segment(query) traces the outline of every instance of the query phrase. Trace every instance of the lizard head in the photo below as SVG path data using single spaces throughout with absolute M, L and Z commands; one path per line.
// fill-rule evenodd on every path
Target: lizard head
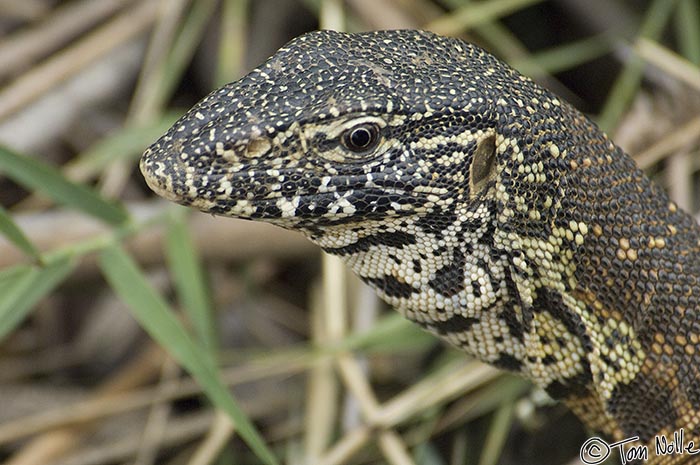
M 567 172 L 578 164 L 568 158 L 583 147 L 603 153 L 611 148 L 603 137 L 582 137 L 594 131 L 587 119 L 483 50 L 459 40 L 419 31 L 382 31 L 353 35 L 321 30 L 297 38 L 248 75 L 208 95 L 144 153 L 140 167 L 152 190 L 171 200 L 215 214 L 268 222 L 302 232 L 330 253 L 342 256 L 358 275 L 404 315 L 488 363 L 527 373 L 542 386 L 583 385 L 591 376 L 582 364 L 568 361 L 584 359 L 586 339 L 572 304 L 561 295 L 576 286 L 572 262 L 587 230 L 569 215 L 575 210 L 564 205 Z M 550 309 L 553 313 L 534 314 L 533 309 Z
M 390 31 L 353 35 L 321 30 L 298 37 L 245 77 L 216 91 L 197 104 L 144 154 L 140 167 L 150 187 L 165 198 L 215 214 L 271 222 L 287 228 L 318 232 L 325 228 L 388 218 L 427 216 L 453 211 L 458 198 L 474 198 L 492 182 L 499 140 L 491 120 L 493 100 L 485 97 L 488 89 L 499 83 L 487 77 L 503 66 L 485 52 L 464 42 L 419 31 Z

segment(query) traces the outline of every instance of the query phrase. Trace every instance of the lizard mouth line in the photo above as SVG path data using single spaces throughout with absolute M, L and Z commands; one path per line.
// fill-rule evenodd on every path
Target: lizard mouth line
M 222 193 L 216 194 L 210 197 L 193 197 L 179 196 L 171 192 L 165 193 L 170 195 L 170 199 L 184 204 L 198 207 L 215 206 L 219 208 L 224 206 L 243 205 L 257 209 L 266 209 L 272 206 L 289 204 L 309 214 L 318 214 L 318 210 L 329 210 L 335 205 L 342 207 L 348 207 L 356 202 L 360 202 L 369 197 L 374 202 L 378 196 L 377 191 L 364 189 L 350 189 L 342 191 L 337 190 L 324 192 L 304 193 L 294 193 L 287 195 L 282 192 L 272 193 L 263 198 L 245 195 L 241 196 L 229 195 Z M 388 191 L 382 190 L 384 194 L 404 195 L 404 191 L 396 190 Z M 375 210 L 383 210 L 381 201 L 375 204 Z
M 160 169 L 157 164 L 142 164 L 142 169 L 147 185 L 159 195 L 173 201 L 193 205 L 202 200 L 209 202 L 227 202 L 246 201 L 252 203 L 276 202 L 283 198 L 289 201 L 298 199 L 310 202 L 316 199 L 327 201 L 335 199 L 369 197 L 375 201 L 390 195 L 400 199 L 410 193 L 405 189 L 397 188 L 390 179 L 375 178 L 370 183 L 366 175 L 317 176 L 312 178 L 301 178 L 298 170 L 278 170 L 273 168 L 247 171 L 242 173 L 224 174 L 197 173 L 184 179 L 177 179 Z
M 384 218 L 390 216 L 400 216 L 404 214 L 415 213 L 417 207 L 426 205 L 426 199 L 421 196 L 412 196 L 402 189 L 377 187 L 371 188 L 363 186 L 312 192 L 300 192 L 268 191 L 256 195 L 253 189 L 246 189 L 232 181 L 232 192 L 214 188 L 209 195 L 196 194 L 196 190 L 178 193 L 158 184 L 152 187 L 157 193 L 175 202 L 217 215 L 264 221 L 278 224 L 297 223 L 314 220 L 319 226 L 353 222 L 355 213 L 361 208 L 365 217 Z

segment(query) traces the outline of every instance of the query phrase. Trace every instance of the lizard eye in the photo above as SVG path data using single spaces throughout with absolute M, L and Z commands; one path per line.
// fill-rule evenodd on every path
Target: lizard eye
M 343 133 L 342 138 L 343 145 L 353 152 L 365 152 L 374 148 L 379 140 L 379 128 L 377 125 L 369 123 L 365 123 L 349 129 Z

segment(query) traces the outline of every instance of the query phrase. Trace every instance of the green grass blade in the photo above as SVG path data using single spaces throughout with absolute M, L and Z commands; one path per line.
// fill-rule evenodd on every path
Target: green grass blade
M 116 293 L 131 309 L 134 316 L 145 330 L 175 358 L 199 383 L 213 404 L 228 414 L 234 422 L 237 431 L 261 461 L 270 465 L 277 465 L 277 459 L 268 448 L 253 425 L 237 404 L 231 394 L 221 381 L 215 364 L 212 358 L 202 347 L 195 343 L 167 304 L 151 286 L 131 258 L 117 244 L 104 249 L 100 255 L 99 264 L 107 280 Z
M 479 461 L 479 465 L 496 465 L 502 453 L 507 436 L 512 424 L 512 419 L 515 409 L 515 400 L 507 400 L 499 406 L 495 413 L 482 450 L 482 454 Z
M 225 0 L 221 8 L 222 13 L 220 19 L 221 37 L 219 41 L 218 62 L 216 73 L 216 86 L 220 87 L 236 79 L 241 76 L 244 65 L 245 52 L 247 48 L 247 20 L 250 0 Z
M 39 191 L 51 198 L 58 203 L 75 208 L 115 226 L 128 220 L 127 212 L 120 206 L 104 199 L 88 187 L 70 182 L 55 168 L 31 158 L 15 153 L 4 147 L 0 147 L 0 171 L 29 190 Z
M 516 61 L 510 64 L 524 74 L 530 76 L 541 74 L 542 70 L 550 74 L 554 74 L 574 67 L 599 57 L 609 52 L 613 49 L 614 43 L 613 39 L 608 33 L 596 36 L 590 37 L 567 44 L 557 46 L 550 49 L 535 53 L 530 57 L 524 60 Z
M 216 336 L 213 320 L 214 311 L 211 304 L 211 299 L 207 287 L 203 269 L 197 256 L 193 240 L 181 215 L 172 217 L 167 231 L 166 242 L 166 253 L 177 292 L 183 307 L 191 322 L 200 341 L 209 351 L 214 351 L 217 345 Z
M 679 45 L 681 52 L 688 60 L 697 65 L 700 65 L 700 5 L 697 0 L 681 0 L 676 15 L 677 34 Z
M 378 320 L 371 328 L 364 332 L 350 334 L 333 350 L 364 350 L 369 352 L 398 351 L 405 349 L 411 349 L 420 350 L 435 344 L 435 337 L 398 313 L 391 313 Z
M 0 205 L 0 233 L 6 236 L 8 240 L 12 242 L 16 247 L 35 260 L 40 261 L 40 256 L 38 250 L 26 236 L 19 226 L 15 223 L 7 211 Z
M 0 277 L 0 341 L 12 331 L 26 316 L 39 300 L 50 292 L 68 276 L 73 269 L 75 264 L 74 260 L 66 258 L 62 260 L 58 260 L 42 268 L 30 266 L 20 266 L 3 273 Z
M 9 314 L 13 307 L 30 285 L 37 271 L 35 267 L 30 265 L 20 265 L 3 270 L 0 276 L 0 319 L 4 319 L 3 315 Z
M 414 452 L 415 463 L 418 465 L 446 465 L 446 462 L 442 458 L 438 448 L 431 442 L 418 444 Z
M 645 63 L 641 57 L 633 55 L 629 60 L 615 82 L 598 119 L 598 123 L 603 130 L 610 131 L 614 129 L 637 91 L 642 79 Z M 656 41 L 663 31 L 678 0 L 654 0 L 648 10 L 640 30 L 639 37 L 645 38 Z
M 492 0 L 487 2 L 471 2 L 427 24 L 423 29 L 430 30 L 439 34 L 448 35 L 456 35 L 468 29 L 508 15 L 532 5 L 544 1 L 542 0 Z
M 154 91 L 151 107 L 158 109 L 163 108 L 180 82 L 181 78 L 197 47 L 209 23 L 212 14 L 216 11 L 217 0 L 200 0 L 192 3 L 191 10 L 183 22 L 182 27 L 172 46 L 170 54 L 165 65 L 164 79 L 159 88 Z
M 115 133 L 104 138 L 86 151 L 82 153 L 78 161 L 67 164 L 66 168 L 71 172 L 81 172 L 81 177 L 98 172 L 110 164 L 121 159 L 131 160 L 139 157 L 147 146 L 156 140 L 168 130 L 183 112 L 177 112 L 170 112 L 157 119 L 142 125 L 127 127 Z

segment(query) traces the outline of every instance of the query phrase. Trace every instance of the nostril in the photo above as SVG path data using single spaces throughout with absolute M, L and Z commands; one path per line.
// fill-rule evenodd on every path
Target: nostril
M 232 163 L 237 164 L 243 163 L 245 159 L 258 158 L 268 153 L 273 145 L 268 138 L 263 137 L 254 139 L 246 143 L 247 142 L 240 141 L 236 143 L 218 143 L 216 147 L 216 152 L 226 160 Z
M 246 155 L 250 158 L 256 158 L 261 156 L 265 154 L 269 151 L 271 147 L 271 143 L 268 138 L 262 137 L 253 140 L 249 142 L 247 146 Z

